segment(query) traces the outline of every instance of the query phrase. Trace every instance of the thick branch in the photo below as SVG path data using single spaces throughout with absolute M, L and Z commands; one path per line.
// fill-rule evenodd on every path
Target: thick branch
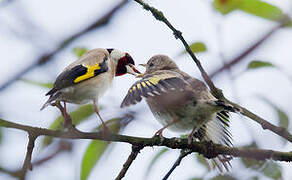
M 129 156 L 127 160 L 124 164 L 122 169 L 118 175 L 115 180 L 121 180 L 125 175 L 127 171 L 131 165 L 132 163 L 136 158 L 141 149 L 145 147 L 141 146 L 137 146 L 133 145 L 132 148 L 131 154 Z
M 187 139 L 173 138 L 164 138 L 162 141 L 160 137 L 146 138 L 129 136 L 114 134 L 109 134 L 105 137 L 103 132 L 82 132 L 78 130 L 74 129 L 67 131 L 58 131 L 35 127 L 23 125 L 7 121 L 0 119 L 0 126 L 10 128 L 22 130 L 27 132 L 32 133 L 36 136 L 44 135 L 58 138 L 71 139 L 94 139 L 108 141 L 119 142 L 123 142 L 131 144 L 137 146 L 144 146 L 142 147 L 151 146 L 164 146 L 173 149 L 188 149 L 192 152 L 197 152 L 203 155 L 207 158 L 213 158 L 220 154 L 226 155 L 230 155 L 234 157 L 242 157 L 251 158 L 255 159 L 260 160 L 270 159 L 280 161 L 284 161 L 288 162 L 292 161 L 292 152 L 284 152 L 269 150 L 265 150 L 250 148 L 237 148 L 229 147 L 209 142 L 198 142 L 190 144 L 189 145 Z
M 138 3 L 143 6 L 144 9 L 150 11 L 154 17 L 158 20 L 163 22 L 164 23 L 172 30 L 175 37 L 181 40 L 186 50 L 196 64 L 200 71 L 202 76 L 209 87 L 211 91 L 211 92 L 216 98 L 224 100 L 231 103 L 232 104 L 240 110 L 242 114 L 259 123 L 262 125 L 263 129 L 269 129 L 269 130 L 286 139 L 291 142 L 292 142 L 291 136 L 292 138 L 292 136 L 286 129 L 278 127 L 272 124 L 267 121 L 244 108 L 226 99 L 220 89 L 216 88 L 214 84 L 206 72 L 203 68 L 200 62 L 196 57 L 183 37 L 181 32 L 172 26 L 168 20 L 165 17 L 162 12 L 153 7 L 152 7 L 146 3 L 145 3 L 140 0 L 134 0 Z M 284 26 L 290 20 L 284 18 L 281 22 L 281 26 Z
M 111 19 L 115 13 L 119 10 L 125 5 L 127 4 L 128 0 L 123 0 L 104 15 L 91 24 L 86 28 L 74 34 L 61 42 L 55 49 L 45 53 L 43 53 L 43 55 L 39 57 L 31 64 L 26 67 L 21 71 L 5 82 L 0 87 L 0 91 L 4 90 L 4 89 L 24 75 L 36 67 L 40 65 L 42 65 L 53 59 L 54 56 L 60 52 L 71 43 L 78 38 L 87 33 L 95 29 L 105 26 Z

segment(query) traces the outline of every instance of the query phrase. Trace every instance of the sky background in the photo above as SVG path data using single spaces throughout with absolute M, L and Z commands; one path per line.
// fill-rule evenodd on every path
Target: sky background
M 0 8 L 0 47 L 1 57 L 0 85 L 36 59 L 42 52 L 52 49 L 65 38 L 85 27 L 117 3 L 113 0 L 98 0 L 77 1 L 63 0 L 39 1 L 35 0 L 25 1 L 14 1 L 7 5 Z M 188 55 L 179 55 L 183 50 L 182 43 L 174 38 L 171 31 L 162 23 L 155 20 L 150 13 L 145 11 L 137 3 L 131 2 L 113 17 L 109 25 L 89 33 L 76 40 L 55 57 L 53 61 L 26 74 L 23 78 L 44 82 L 52 82 L 64 67 L 76 59 L 72 49 L 76 47 L 99 48 L 115 48 L 129 52 L 137 63 L 145 63 L 152 56 L 158 54 L 165 54 L 173 58 L 182 70 L 197 78 L 202 79 L 198 70 L 194 63 Z M 231 74 L 223 73 L 214 78 L 214 83 L 224 91 L 225 96 L 247 108 L 274 124 L 278 123 L 277 116 L 273 109 L 257 97 L 260 95 L 270 100 L 292 117 L 291 105 L 292 95 L 292 65 L 291 61 L 292 29 L 285 28 L 279 30 L 267 41 L 238 65 L 232 68 Z M 277 25 L 276 23 L 238 11 L 222 16 L 212 8 L 210 1 L 201 0 L 187 1 L 165 1 L 153 0 L 148 3 L 161 10 L 172 24 L 182 32 L 186 40 L 190 43 L 198 41 L 205 42 L 208 51 L 197 55 L 206 71 L 210 73 L 222 65 L 220 53 L 224 55 L 225 59 L 230 60 L 271 29 Z M 6 120 L 39 127 L 47 127 L 60 115 L 56 108 L 50 107 L 42 111 L 38 111 L 47 98 L 43 95 L 49 90 L 18 81 L 0 93 L 0 117 Z M 151 137 L 161 126 L 153 117 L 145 102 L 140 103 L 135 106 L 125 109 L 119 109 L 120 104 L 128 89 L 137 80 L 132 76 L 127 75 L 115 78 L 113 85 L 109 90 L 100 100 L 100 104 L 106 108 L 100 112 L 104 120 L 116 117 L 130 110 L 137 112 L 135 120 L 129 124 L 122 133 L 128 135 L 146 137 Z M 27 174 L 29 180 L 43 179 L 78 179 L 80 175 L 80 166 L 83 154 L 90 140 L 75 140 L 75 145 L 72 154 L 63 154 L 42 166 L 36 168 Z M 235 147 L 249 144 L 254 137 L 261 148 L 285 151 L 290 151 L 292 147 L 291 143 L 284 144 L 278 136 L 262 128 L 257 124 L 247 118 L 233 115 L 231 122 L 231 132 L 233 136 Z M 23 162 L 28 138 L 24 132 L 10 129 L 3 129 L 4 135 L 3 144 L 0 148 L 0 164 L 6 168 L 13 169 L 20 168 Z M 114 179 L 130 153 L 131 145 L 122 143 L 115 143 L 108 158 L 102 158 L 100 162 L 91 173 L 89 179 Z M 126 174 L 125 180 L 138 179 L 142 178 L 149 163 L 155 154 L 161 148 L 144 148 Z M 184 159 L 182 164 L 176 169 L 169 179 L 187 179 L 205 174 L 206 170 L 190 155 Z M 173 150 L 164 156 L 155 166 L 148 179 L 161 179 L 178 156 L 179 151 Z M 253 60 L 260 60 L 272 62 L 278 67 L 246 71 L 247 63 Z M 292 2 L 288 0 L 270 0 L 269 2 L 280 7 L 282 11 L 288 14 L 292 14 Z M 39 144 L 42 138 L 38 138 L 33 155 L 34 160 L 39 159 L 55 147 L 53 145 L 42 151 Z M 88 132 L 100 122 L 94 114 L 89 120 L 77 127 Z M 291 164 L 285 163 L 280 163 L 283 168 L 284 179 L 291 177 Z M 235 171 L 241 178 L 252 174 L 251 170 L 244 168 L 240 171 Z M 238 169 L 242 167 L 236 158 L 232 161 L 233 169 Z M 167 138 L 180 135 L 166 130 L 164 134 Z M 14 179 L 0 173 L 0 179 Z M 33 33 L 32 28 L 38 28 L 41 33 Z M 77 109 L 77 105 L 69 105 L 70 110 Z M 206 177 L 211 177 L 218 172 L 213 171 Z M 25 20 L 31 20 L 31 25 Z

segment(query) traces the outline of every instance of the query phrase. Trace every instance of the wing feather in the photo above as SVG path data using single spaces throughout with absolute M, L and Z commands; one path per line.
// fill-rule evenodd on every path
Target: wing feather
M 162 94 L 167 93 L 171 91 L 183 90 L 188 84 L 185 80 L 172 74 L 168 74 L 164 73 L 165 74 L 160 74 L 149 76 L 138 81 L 131 86 L 126 96 L 121 104 L 121 107 L 123 107 L 135 104 L 141 101 L 142 97 L 147 98 L 153 97 L 155 96 L 159 96 Z
M 77 84 L 94 77 L 99 75 L 100 74 L 108 71 L 108 66 L 106 62 L 108 60 L 106 56 L 103 61 L 103 62 L 92 65 L 79 64 L 69 69 L 67 69 L 60 74 L 57 78 L 54 85 L 54 88 L 47 93 L 46 95 L 51 95 L 61 89 Z

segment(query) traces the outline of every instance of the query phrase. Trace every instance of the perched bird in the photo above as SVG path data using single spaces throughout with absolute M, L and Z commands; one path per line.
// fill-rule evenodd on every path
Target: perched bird
M 164 127 L 159 130 L 154 134 L 162 137 L 162 132 L 167 128 L 170 130 L 184 133 L 191 132 L 189 136 L 190 144 L 194 137 L 200 141 L 204 140 L 229 146 L 232 146 L 231 137 L 230 133 L 228 132 L 229 120 L 229 111 L 236 111 L 232 106 L 228 105 L 214 97 L 203 82 L 195 78 L 180 70 L 173 60 L 164 55 L 154 55 L 145 65 L 146 69 L 145 73 L 138 75 L 143 78 L 131 86 L 126 96 L 122 102 L 121 107 L 129 106 L 141 101 L 143 96 L 144 97 L 154 116 Z M 220 171 L 223 171 L 222 164 L 228 172 L 230 157 L 223 155 L 218 155 L 213 161 Z
M 82 56 L 78 59 L 66 67 L 60 75 L 57 78 L 52 89 L 45 96 L 50 96 L 46 103 L 42 106 L 41 110 L 50 105 L 56 105 L 61 111 L 63 115 L 65 120 L 64 124 L 68 123 L 70 124 L 72 122 L 66 122 L 66 117 L 70 116 L 66 113 L 66 103 L 83 104 L 92 101 L 94 105 L 95 112 L 96 112 L 105 128 L 106 127 L 99 113 L 98 106 L 98 100 L 103 93 L 108 89 L 112 82 L 114 76 L 119 76 L 123 75 L 127 73 L 135 75 L 140 72 L 136 69 L 134 65 L 134 61 L 129 54 L 116 49 L 94 49 L 89 51 Z M 60 106 L 60 101 L 64 102 L 64 107 Z

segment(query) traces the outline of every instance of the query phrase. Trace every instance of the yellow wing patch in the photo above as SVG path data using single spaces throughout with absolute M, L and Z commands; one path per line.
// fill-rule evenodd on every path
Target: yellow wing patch
M 101 68 L 99 64 L 96 64 L 92 66 L 90 65 L 82 65 L 86 67 L 87 67 L 87 71 L 84 75 L 77 77 L 74 81 L 74 83 L 77 83 L 84 80 L 88 79 L 92 77 L 94 77 L 94 72 L 95 70 L 99 70 Z

